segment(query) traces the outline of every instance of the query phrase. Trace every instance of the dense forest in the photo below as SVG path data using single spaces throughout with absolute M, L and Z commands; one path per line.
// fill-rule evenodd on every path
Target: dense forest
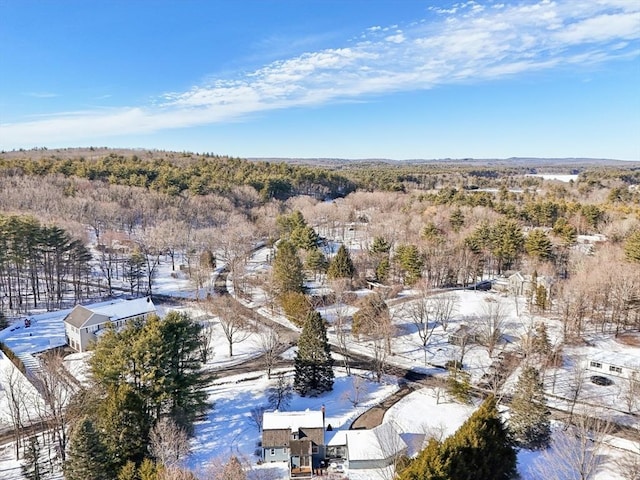
M 506 272 L 520 269 L 561 279 L 553 295 L 562 296 L 572 289 L 594 289 L 594 309 L 604 316 L 627 318 L 631 300 L 613 314 L 608 307 L 617 284 L 627 280 L 598 277 L 583 280 L 577 274 L 586 267 L 575 262 L 579 235 L 603 234 L 609 239 L 605 248 L 587 262 L 614 261 L 622 267 L 608 270 L 610 275 L 626 278 L 630 258 L 637 256 L 635 241 L 640 213 L 640 168 L 634 163 L 584 167 L 571 182 L 548 181 L 529 172 L 559 168 L 557 164 L 495 166 L 465 162 L 407 162 L 396 164 L 381 162 L 335 162 L 325 165 L 244 160 L 207 154 L 89 149 L 75 150 L 9 152 L 0 155 L 0 199 L 0 286 L 4 308 L 17 312 L 42 305 L 48 308 L 59 307 L 66 295 L 71 302 L 113 293 L 113 279 L 125 280 L 129 294 L 152 293 L 155 271 L 161 257 L 169 257 L 174 267 L 185 264 L 197 287 L 208 267 L 200 260 L 204 253 L 221 252 L 232 271 L 240 267 L 256 241 L 272 242 L 282 236 L 282 216 L 298 211 L 307 229 L 307 243 L 315 244 L 314 233 L 336 238 L 349 223 L 364 231 L 370 242 L 388 244 L 386 251 L 365 250 L 353 260 L 359 276 L 393 284 L 411 284 L 423 278 L 433 286 L 467 285 Z M 303 262 L 312 272 L 321 273 L 324 261 L 313 248 L 304 248 Z M 93 255 L 98 271 L 89 279 L 89 241 L 99 246 Z

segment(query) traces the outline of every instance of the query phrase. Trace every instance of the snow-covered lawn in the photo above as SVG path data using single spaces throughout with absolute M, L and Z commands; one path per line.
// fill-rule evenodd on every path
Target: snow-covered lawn
M 192 469 L 204 468 L 206 464 L 216 459 L 226 459 L 233 454 L 251 464 L 255 465 L 258 459 L 256 452 L 259 448 L 260 432 L 257 425 L 252 419 L 252 410 L 268 406 L 268 389 L 276 384 L 274 379 L 268 380 L 262 372 L 222 378 L 209 388 L 209 400 L 215 405 L 205 420 L 195 424 L 195 437 L 192 443 L 192 453 L 187 462 Z M 355 408 L 350 398 L 353 398 L 353 377 L 348 377 L 340 369 L 336 369 L 336 377 L 333 390 L 316 397 L 304 397 L 294 394 L 286 411 L 318 410 L 325 406 L 327 428 L 330 424 L 334 430 L 347 429 L 355 418 L 370 407 L 380 402 L 398 389 L 397 384 L 393 378 L 388 379 L 388 383 L 379 384 L 371 381 L 366 381 L 362 390 L 360 402 Z M 285 370 L 284 374 L 292 381 L 292 373 Z

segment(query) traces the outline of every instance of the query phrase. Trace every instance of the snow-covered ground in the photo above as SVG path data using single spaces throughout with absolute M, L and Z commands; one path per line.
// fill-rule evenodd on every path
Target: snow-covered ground
M 188 466 L 196 470 L 217 459 L 226 459 L 232 454 L 255 466 L 259 458 L 256 454 L 259 448 L 260 432 L 251 415 L 253 409 L 268 406 L 268 389 L 276 384 L 274 379 L 268 380 L 263 372 L 221 378 L 209 388 L 209 400 L 215 405 L 205 420 L 195 425 L 195 437 L 192 444 L 192 453 L 187 462 Z M 347 429 L 356 417 L 394 392 L 398 387 L 395 379 L 391 378 L 380 384 L 367 380 L 359 386 L 361 394 L 360 402 L 356 408 L 350 399 L 354 397 L 353 379 L 362 377 L 349 377 L 338 367 L 333 391 L 314 397 L 304 397 L 294 394 L 286 410 L 293 411 L 318 410 L 324 405 L 326 413 L 326 424 L 331 426 L 334 430 Z M 279 371 L 292 381 L 292 371 Z
M 457 308 L 446 331 L 437 325 L 425 350 L 409 316 L 410 298 L 418 292 L 404 291 L 400 302 L 394 301 L 390 311 L 397 333 L 392 342 L 393 353 L 387 361 L 405 368 L 412 368 L 436 375 L 447 375 L 439 366 L 460 356 L 460 348 L 449 343 L 448 336 L 462 325 L 477 324 L 488 304 L 501 303 L 505 316 L 502 328 L 505 340 L 497 348 L 498 352 L 513 350 L 521 336 L 538 321 L 545 321 L 552 345 L 558 345 L 562 326 L 559 321 L 535 316 L 527 312 L 524 300 L 489 292 L 459 291 L 446 293 L 456 297 Z M 251 417 L 252 409 L 266 405 L 268 388 L 275 382 L 267 379 L 263 372 L 257 371 L 250 374 L 219 378 L 208 390 L 213 407 L 205 419 L 196 424 L 193 451 L 186 464 L 196 470 L 217 459 L 226 459 L 232 453 L 238 455 L 254 468 L 271 469 L 276 478 L 286 478 L 286 465 L 257 465 L 255 453 L 260 434 Z M 411 394 L 387 411 L 384 422 L 394 422 L 413 453 L 419 451 L 426 434 L 444 437 L 454 432 L 476 408 L 451 402 L 440 392 L 425 388 Z M 356 408 L 349 399 L 353 381 L 338 368 L 334 391 L 315 398 L 293 397 L 289 410 L 317 409 L 325 405 L 328 421 L 334 429 L 346 428 L 362 412 L 398 389 L 395 379 L 385 378 L 386 383 L 366 382 L 366 395 Z M 568 410 L 567 400 L 576 366 L 584 364 L 594 349 L 640 355 L 640 349 L 621 344 L 604 335 L 594 335 L 588 339 L 590 346 L 565 346 L 563 366 L 545 371 L 545 384 L 551 406 Z M 68 310 L 31 316 L 31 328 L 18 323 L 0 332 L 0 339 L 23 358 L 64 344 L 63 319 Z M 234 357 L 228 357 L 228 346 L 218 320 L 195 306 L 162 305 L 158 307 L 161 316 L 171 309 L 186 311 L 199 320 L 212 323 L 213 353 L 205 367 L 220 370 L 257 356 L 256 334 L 234 345 Z M 613 420 L 640 428 L 640 420 L 623 412 L 620 406 L 620 384 L 604 387 L 585 381 L 579 401 L 602 407 Z M 194 298 L 193 286 L 182 272 L 171 270 L 170 262 L 162 262 L 154 290 L 164 294 Z M 241 300 L 248 306 L 288 327 L 296 328 L 270 304 L 268 295 L 254 282 L 246 281 L 244 293 L 250 296 Z M 475 382 L 491 367 L 497 352 L 491 358 L 485 348 L 479 345 L 470 345 L 464 357 L 464 364 Z M 246 265 L 247 276 L 266 278 L 270 271 L 269 260 L 273 254 L 269 248 L 258 249 Z M 328 305 L 319 310 L 329 323 L 328 336 L 331 343 L 338 344 L 333 323 L 338 315 L 350 317 L 357 309 L 349 305 Z M 618 445 L 619 439 L 610 438 L 605 457 L 606 463 L 596 478 L 617 480 L 612 462 L 630 445 Z M 0 450 L 0 478 L 9 480 L 21 478 L 9 447 Z M 72 374 L 84 382 L 87 377 L 86 353 L 67 356 L 66 364 Z M 540 478 L 529 469 L 542 454 L 523 451 L 519 453 L 520 471 L 524 480 Z M 349 337 L 348 349 L 372 356 L 374 347 L 368 340 Z M 0 415 L 7 410 L 6 383 L 0 374 Z M 347 231 L 347 244 L 356 249 L 363 248 L 356 231 Z M 351 480 L 377 478 L 374 472 L 351 471 Z M 0 354 L 0 371 L 11 367 L 11 363 Z M 514 386 L 518 370 L 506 382 L 506 389 Z M 213 272 L 210 283 L 199 295 L 211 290 L 217 272 Z M 358 296 L 368 295 L 370 290 L 360 290 Z M 320 282 L 312 285 L 319 289 L 327 287 Z M 582 405 L 576 405 L 576 412 L 582 411 Z M 230 277 L 228 287 L 234 293 Z M 290 358 L 292 350 L 285 354 Z

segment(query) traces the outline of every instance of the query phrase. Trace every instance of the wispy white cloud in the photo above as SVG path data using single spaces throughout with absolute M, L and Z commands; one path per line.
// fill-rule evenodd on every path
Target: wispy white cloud
M 429 18 L 419 19 L 407 26 L 372 26 L 342 48 L 312 52 L 270 63 L 258 70 L 234 79 L 216 79 L 185 91 L 167 93 L 147 105 L 56 116 L 27 122 L 1 125 L 0 143 L 22 146 L 37 139 L 36 143 L 59 142 L 61 138 L 71 142 L 82 138 L 148 132 L 228 121 L 254 113 L 277 109 L 357 99 L 389 92 L 427 89 L 439 85 L 490 79 L 565 66 L 591 65 L 621 58 L 637 58 L 640 45 L 640 3 L 623 0 L 597 0 L 586 2 L 579 0 L 540 0 L 520 2 L 516 4 L 468 1 L 455 4 L 447 9 L 432 8 Z
M 59 96 L 58 94 L 50 92 L 27 92 L 23 95 L 30 97 L 42 99 L 50 98 L 54 98 Z

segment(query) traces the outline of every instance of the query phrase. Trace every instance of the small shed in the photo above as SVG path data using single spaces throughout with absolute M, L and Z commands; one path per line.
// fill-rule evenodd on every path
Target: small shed
M 477 342 L 477 333 L 470 327 L 466 325 L 461 325 L 458 329 L 450 334 L 448 338 L 449 343 L 453 345 L 461 346 L 466 345 Z

